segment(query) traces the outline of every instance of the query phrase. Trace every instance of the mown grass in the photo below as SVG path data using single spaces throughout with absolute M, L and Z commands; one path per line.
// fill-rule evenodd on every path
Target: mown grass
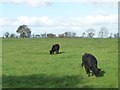
M 76 88 L 117 88 L 118 86 L 118 39 L 91 39 L 71 38 L 43 38 L 39 39 L 3 39 L 2 42 L 3 43 L 2 48 L 3 59 L 2 63 L 3 69 L 2 67 L 2 72 L 3 84 L 2 82 L 3 87 L 16 88 Z M 98 61 L 98 66 L 105 72 L 102 77 L 97 78 L 93 76 L 89 77 L 86 76 L 84 68 L 81 67 L 81 60 L 82 54 L 86 53 L 85 52 L 91 53 L 97 57 Z M 49 51 L 51 47 L 54 43 L 58 43 L 61 45 L 60 52 L 64 52 L 60 54 L 49 55 Z

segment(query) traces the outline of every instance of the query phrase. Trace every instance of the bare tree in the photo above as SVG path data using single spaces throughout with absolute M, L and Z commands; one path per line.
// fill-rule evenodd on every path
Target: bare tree
M 114 34 L 114 38 L 119 38 L 120 37 L 119 33 L 115 33 L 117 34 Z
M 36 33 L 35 38 L 40 38 L 41 37 L 38 33 L 37 35 Z
M 72 37 L 70 38 L 76 37 L 76 33 L 72 32 L 65 32 L 64 35 L 66 37 Z
M 86 33 L 84 32 L 83 32 L 81 37 L 84 38 L 85 38 Z
M 42 39 L 43 38 L 46 38 L 47 36 L 47 34 L 45 33 L 43 34 L 41 34 Z
M 10 38 L 16 38 L 16 34 L 12 34 L 14 33 L 10 34 Z
M 35 38 L 35 34 L 32 34 L 31 37 L 34 38 Z
M 111 33 L 109 37 L 109 38 L 113 38 L 113 33 Z
M 107 38 L 109 33 L 107 28 L 105 27 L 101 27 L 99 32 L 98 37 L 103 38 Z
M 93 38 L 93 37 L 95 34 L 95 29 L 91 28 L 90 27 L 87 31 L 86 29 L 87 37 L 89 38 Z
M 9 37 L 10 33 L 9 32 L 5 32 L 4 36 L 7 38 Z

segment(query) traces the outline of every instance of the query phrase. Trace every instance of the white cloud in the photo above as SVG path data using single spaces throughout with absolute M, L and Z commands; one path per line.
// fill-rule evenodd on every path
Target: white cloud
M 3 26 L 10 25 L 11 21 L 11 20 L 6 19 L 8 18 L 0 18 L 0 26 Z M 12 21 L 12 23 L 13 23 L 13 22 Z
M 118 19 L 117 16 L 119 15 L 98 15 L 94 16 L 89 16 L 85 17 L 85 20 L 90 22 L 87 22 L 94 25 L 95 23 L 95 25 L 98 24 L 117 24 Z
M 114 2 L 119 2 L 119 0 L 89 0 L 91 1 L 85 0 L 0 0 L 2 2 L 19 2 L 17 3 L 22 2 L 87 2 L 85 3 L 93 2 L 97 2 L 95 3 L 99 2 L 97 3 L 101 2 L 105 2 L 107 3 Z
M 14 19 L 0 18 L 0 26 L 13 25 L 19 25 L 24 24 L 32 26 L 37 26 L 35 25 L 42 26 L 49 26 L 47 27 L 52 26 L 52 27 L 59 26 L 67 26 L 65 27 L 70 26 L 68 27 L 73 26 L 86 26 L 104 24 L 102 25 L 106 24 L 110 25 L 108 24 L 117 24 L 118 22 L 118 15 L 95 15 L 93 16 L 89 16 L 79 17 L 81 16 L 77 17 L 65 18 L 64 17 L 58 18 L 50 18 L 46 16 L 38 17 L 31 17 L 25 16 L 17 17 L 19 18 L 12 20 Z
M 39 20 L 39 24 L 42 26 L 54 26 L 55 24 L 55 23 L 54 19 L 51 19 L 46 16 L 45 16 L 38 18 Z
M 41 6 L 47 6 L 51 4 L 52 3 L 48 2 L 48 0 L 0 0 L 0 3 L 10 3 L 23 4 L 35 7 L 39 6 L 43 7 Z
M 38 20 L 38 18 L 36 17 L 32 17 L 22 16 L 18 18 L 18 24 L 25 24 L 23 23 L 30 25 L 36 25 Z
M 67 2 L 65 3 L 69 2 L 73 3 L 74 2 L 79 3 L 83 3 L 96 4 L 105 4 L 114 5 L 118 5 L 116 4 L 120 1 L 118 0 L 0 0 L 1 3 L 12 3 L 23 4 L 35 7 L 38 6 L 42 6 L 40 7 L 45 6 L 47 6 L 53 4 L 51 3 L 62 2 Z

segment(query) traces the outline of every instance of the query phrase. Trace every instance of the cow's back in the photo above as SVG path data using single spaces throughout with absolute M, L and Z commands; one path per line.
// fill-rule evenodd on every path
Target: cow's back
M 96 67 L 97 65 L 97 61 L 95 57 L 91 54 L 85 53 L 82 58 L 82 60 L 83 64 L 91 66 L 95 65 Z
M 95 57 L 91 54 L 85 53 L 82 58 L 82 62 L 84 66 L 90 69 L 91 68 L 97 68 L 97 61 Z
M 60 45 L 59 44 L 55 44 L 54 47 L 56 47 L 54 48 L 58 50 L 60 47 Z

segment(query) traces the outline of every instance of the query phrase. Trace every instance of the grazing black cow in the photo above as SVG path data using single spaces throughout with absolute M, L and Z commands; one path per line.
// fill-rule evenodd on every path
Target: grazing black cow
M 90 69 L 92 71 L 92 75 L 95 75 L 97 78 L 100 74 L 100 70 L 102 70 L 98 68 L 97 65 L 97 60 L 92 54 L 86 53 L 82 56 L 82 68 L 84 65 L 84 67 L 86 71 L 86 75 L 87 73 L 89 77 L 90 75 Z
M 54 44 L 51 49 L 50 52 L 50 54 L 54 54 L 55 51 L 57 55 L 58 54 L 59 54 L 60 45 L 58 44 Z

